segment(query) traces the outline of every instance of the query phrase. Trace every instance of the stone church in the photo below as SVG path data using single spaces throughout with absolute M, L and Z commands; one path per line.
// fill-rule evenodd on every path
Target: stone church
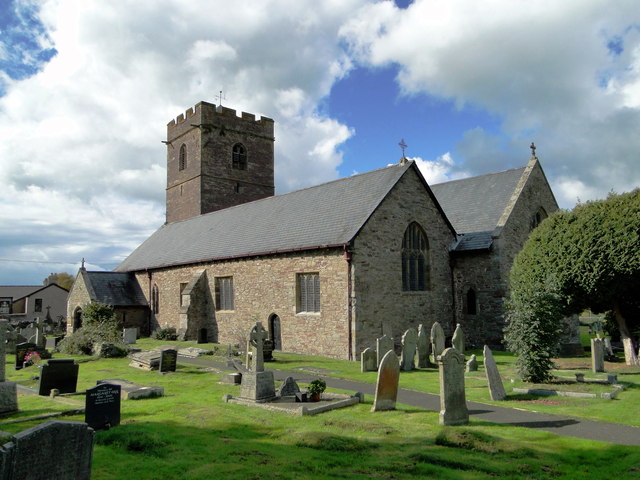
M 429 186 L 415 163 L 404 158 L 398 164 L 281 195 L 274 195 L 274 121 L 201 101 L 167 125 L 166 222 L 112 272 L 80 271 L 68 301 L 68 332 L 80 327 L 82 306 L 92 299 L 115 305 L 123 327 L 138 327 L 142 336 L 159 328 L 174 327 L 182 339 L 235 344 L 255 321 L 263 321 L 277 349 L 353 360 L 385 332 L 398 342 L 405 329 L 439 321 L 450 335 L 458 322 L 463 325 L 470 346 L 501 345 L 510 266 L 531 230 L 558 206 L 534 151 L 525 167 Z

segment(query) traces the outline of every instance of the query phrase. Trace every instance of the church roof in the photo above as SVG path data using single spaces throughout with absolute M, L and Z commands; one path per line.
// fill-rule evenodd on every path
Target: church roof
M 432 190 L 450 221 L 458 233 L 462 234 L 491 231 L 495 229 L 509 202 L 522 176 L 526 167 L 519 167 L 514 169 L 431 185 Z
M 117 272 L 136 271 L 150 268 L 281 252 L 340 246 L 350 242 L 393 187 L 409 168 L 413 167 L 420 174 L 412 161 L 402 165 L 395 165 L 337 180 L 320 185 L 247 203 L 184 220 L 163 225 L 116 268 Z
M 128 273 L 80 270 L 84 280 L 91 300 L 110 305 L 119 307 L 136 306 L 147 306 L 148 304 L 140 287 L 133 274 Z

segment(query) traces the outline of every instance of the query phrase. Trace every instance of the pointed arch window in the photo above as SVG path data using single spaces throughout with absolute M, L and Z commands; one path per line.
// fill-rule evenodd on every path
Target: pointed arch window
M 542 221 L 548 217 L 548 215 L 546 211 L 543 207 L 540 207 L 532 217 L 531 220 L 530 230 L 532 230 L 536 228 Z
M 426 235 L 422 229 L 417 223 L 414 222 L 409 225 L 405 231 L 402 244 L 402 279 L 403 291 L 424 291 L 428 290 L 430 283 L 429 249 Z
M 159 313 L 159 292 L 158 288 L 156 284 L 154 284 L 152 288 L 152 297 L 151 302 L 152 306 L 152 310 L 155 314 Z
M 245 170 L 247 169 L 247 155 L 245 147 L 242 144 L 238 143 L 233 146 L 232 155 L 232 166 L 234 169 Z
M 179 157 L 179 170 L 181 171 L 185 169 L 187 164 L 187 158 L 186 145 L 182 144 L 180 148 Z
M 471 315 L 477 315 L 477 298 L 475 290 L 473 288 L 469 288 L 466 294 L 466 314 Z

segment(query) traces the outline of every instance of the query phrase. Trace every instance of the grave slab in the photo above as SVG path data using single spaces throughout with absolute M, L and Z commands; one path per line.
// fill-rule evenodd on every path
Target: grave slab
M 124 400 L 130 400 L 161 397 L 164 396 L 164 387 L 158 386 L 144 386 L 120 379 L 105 379 L 97 382 L 97 384 L 101 384 L 105 383 L 117 385 L 121 386 L 121 398 Z

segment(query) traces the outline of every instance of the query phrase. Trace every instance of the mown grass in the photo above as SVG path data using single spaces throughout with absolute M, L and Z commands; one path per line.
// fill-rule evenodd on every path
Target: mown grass
M 307 479 L 376 479 L 440 478 L 445 479 L 543 479 L 606 478 L 631 479 L 640 477 L 640 449 L 558 436 L 541 431 L 486 423 L 472 419 L 470 424 L 463 427 L 447 428 L 438 426 L 438 414 L 400 405 L 397 411 L 370 413 L 372 398 L 368 397 L 366 403 L 312 417 L 298 417 L 221 402 L 225 393 L 237 394 L 238 387 L 220 384 L 220 374 L 182 363 L 175 374 L 162 375 L 129 367 L 126 358 L 81 362 L 78 389 L 84 389 L 105 378 L 122 378 L 145 385 L 162 385 L 166 394 L 163 398 L 122 401 L 121 426 L 98 432 L 94 454 L 92 479 L 97 480 L 132 478 L 141 479 Z M 331 375 L 375 382 L 375 373 L 360 374 L 358 363 L 277 353 L 277 361 L 267 366 L 277 368 L 332 371 Z M 83 404 L 84 396 L 65 397 L 63 403 L 44 397 L 19 395 L 21 413 L 3 421 L 69 409 Z M 429 370 L 400 375 L 404 387 L 437 392 L 437 372 Z M 9 366 L 6 371 L 9 379 L 24 382 L 37 372 L 32 367 L 16 372 Z M 0 430 L 16 433 L 40 421 L 7 424 L 0 421 Z M 496 355 L 501 371 L 512 368 L 513 358 L 498 351 Z M 467 389 L 470 396 L 489 396 L 472 387 Z M 143 340 L 142 347 L 172 343 Z M 64 418 L 83 421 L 81 415 Z M 518 404 L 513 399 L 502 405 Z

